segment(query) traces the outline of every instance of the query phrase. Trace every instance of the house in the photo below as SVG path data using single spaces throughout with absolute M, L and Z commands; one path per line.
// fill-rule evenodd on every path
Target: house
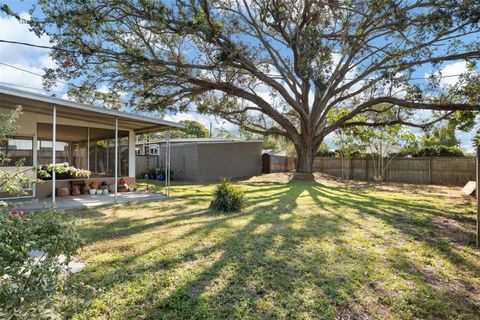
M 136 135 L 181 128 L 181 124 L 147 117 L 74 102 L 58 98 L 0 86 L 0 113 L 7 113 L 21 105 L 22 113 L 17 121 L 17 131 L 8 136 L 8 140 L 0 145 L 0 151 L 9 154 L 11 161 L 3 165 L 2 170 L 15 170 L 14 163 L 18 160 L 24 158 L 26 167 L 35 167 L 55 163 L 67 162 L 77 168 L 91 171 L 91 175 L 84 181 L 88 183 L 92 181 L 105 182 L 115 186 L 115 199 L 119 179 L 124 178 L 128 184 L 134 183 L 136 175 L 135 168 L 135 147 Z M 26 197 L 41 198 L 51 197 L 54 203 L 58 188 L 69 188 L 72 180 L 79 179 L 65 175 L 58 175 L 52 174 L 52 179 L 36 185 L 26 187 Z M 0 199 L 10 196 L 0 193 Z M 35 175 L 35 171 L 31 171 L 31 175 Z
M 261 165 L 262 141 L 248 141 L 236 139 L 187 138 L 189 139 L 170 139 L 170 166 L 172 175 L 172 179 L 183 181 L 218 181 L 221 177 L 238 178 L 245 178 L 257 175 L 261 173 Z M 165 161 L 166 152 L 165 147 L 165 140 L 153 140 L 147 141 L 137 142 L 136 148 L 137 152 L 137 173 L 141 175 L 150 169 L 155 168 L 162 168 Z M 144 154 L 151 150 L 156 150 L 155 154 L 149 153 L 148 157 Z

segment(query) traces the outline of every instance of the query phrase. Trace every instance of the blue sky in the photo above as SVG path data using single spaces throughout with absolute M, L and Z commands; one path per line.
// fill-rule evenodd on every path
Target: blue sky
M 54 62 L 50 58 L 47 50 L 21 46 L 17 45 L 0 43 L 0 62 L 41 74 L 43 73 L 42 68 L 54 66 Z M 43 45 L 49 45 L 49 39 L 45 37 L 39 39 L 32 33 L 28 30 L 28 26 L 20 24 L 13 18 L 4 15 L 0 15 L 0 39 L 4 39 L 31 43 Z M 0 85 L 6 85 L 25 90 L 42 93 L 43 92 L 34 88 L 42 88 L 41 77 L 8 67 L 0 64 Z M 222 120 L 211 117 L 191 112 L 181 114 L 169 115 L 168 119 L 176 121 L 187 119 L 200 121 L 208 128 L 211 121 L 214 128 L 218 128 L 222 127 L 233 132 L 238 131 L 237 127 Z M 28 0 L 22 1 L 14 0 L 0 1 L 0 5 L 5 4 L 9 5 L 14 11 L 26 13 L 36 2 L 35 0 Z M 461 61 L 443 65 L 442 75 L 448 75 L 461 74 L 465 69 L 465 62 Z M 462 147 L 469 152 L 473 151 L 471 140 L 474 132 L 458 132 L 457 136 L 461 142 Z M 65 92 L 67 86 L 60 83 L 53 90 L 57 96 L 66 98 Z M 423 77 L 430 71 L 426 66 L 416 71 L 416 76 Z M 457 78 L 452 77 L 443 79 L 446 84 L 451 84 L 455 82 Z M 332 139 L 328 136 L 327 143 L 332 146 Z M 41 16 L 37 9 L 36 16 Z

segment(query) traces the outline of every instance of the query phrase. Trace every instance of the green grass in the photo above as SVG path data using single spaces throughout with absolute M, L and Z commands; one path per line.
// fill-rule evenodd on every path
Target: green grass
M 324 319 L 478 319 L 480 307 L 480 255 L 472 246 L 475 219 L 473 202 L 453 197 L 449 194 L 428 194 L 413 187 L 388 190 L 367 186 L 351 188 L 341 185 L 331 186 L 310 182 L 275 183 L 273 182 L 241 182 L 251 205 L 240 213 L 222 214 L 209 208 L 214 185 L 173 185 L 171 199 L 149 203 L 129 204 L 77 212 L 79 227 L 87 243 L 80 254 L 87 264 L 83 272 L 72 277 L 69 282 L 78 288 L 71 291 L 65 312 L 78 319 Z M 88 290 L 83 286 L 90 286 L 96 290 Z

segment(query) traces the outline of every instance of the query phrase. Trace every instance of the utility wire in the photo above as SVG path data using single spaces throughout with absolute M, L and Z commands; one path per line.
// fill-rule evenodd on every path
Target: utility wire
M 47 90 L 45 89 L 28 86 L 16 84 L 5 82 L 0 81 L 0 84 L 8 85 L 13 86 L 24 88 L 25 88 L 42 91 L 47 92 L 57 93 L 62 94 L 67 94 L 67 92 L 65 91 Z
M 40 74 L 32 71 L 28 70 L 15 66 L 2 62 L 0 62 L 0 65 L 3 65 L 11 68 L 16 69 L 20 71 L 26 72 L 30 74 L 42 77 L 44 76 Z M 61 80 L 56 80 L 56 82 L 57 82 L 73 86 L 75 87 L 75 85 L 69 83 Z
M 78 51 L 71 50 L 60 48 L 49 46 L 41 45 L 37 45 L 30 43 L 15 41 L 10 40 L 0 39 L 0 43 L 4 43 L 18 45 L 28 46 L 37 48 L 53 50 L 66 52 L 71 53 L 78 53 Z M 429 77 L 415 77 L 413 78 L 408 79 L 410 80 L 427 80 L 431 78 Z M 448 75 L 439 77 L 439 78 L 443 78 L 456 77 L 461 76 L 461 74 L 456 74 L 458 75 Z M 362 80 L 377 80 L 377 78 L 371 79 L 373 78 L 367 78 Z M 348 81 L 356 80 L 353 78 L 345 78 L 345 80 L 350 80 Z M 101 56 L 100 54 L 96 54 L 92 53 L 91 55 L 95 56 L 93 55 Z

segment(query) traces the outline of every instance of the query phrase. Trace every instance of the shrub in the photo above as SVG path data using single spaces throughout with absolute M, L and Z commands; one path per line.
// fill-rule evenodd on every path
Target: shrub
M 148 171 L 139 175 L 139 178 L 144 179 L 146 174 L 147 176 L 148 174 L 148 178 L 154 180 L 156 180 L 160 174 L 164 174 L 166 173 L 166 169 L 164 168 L 150 168 Z M 170 169 L 170 178 L 172 179 L 174 170 Z
M 239 211 L 245 207 L 247 203 L 244 193 L 241 188 L 232 184 L 230 180 L 226 178 L 222 178 L 220 184 L 216 188 L 214 192 L 214 199 L 211 203 L 211 207 L 212 207 L 223 212 L 235 212 Z
M 10 211 L 3 209 L 0 213 L 0 318 L 16 319 L 53 317 L 57 316 L 53 306 L 53 302 L 60 292 L 64 278 L 61 274 L 81 244 L 81 240 L 73 223 L 65 217 L 65 213 L 57 210 L 49 210 L 27 214 L 21 211 Z M 63 262 L 57 257 L 62 253 L 66 258 Z M 31 255 L 35 250 L 40 256 Z

